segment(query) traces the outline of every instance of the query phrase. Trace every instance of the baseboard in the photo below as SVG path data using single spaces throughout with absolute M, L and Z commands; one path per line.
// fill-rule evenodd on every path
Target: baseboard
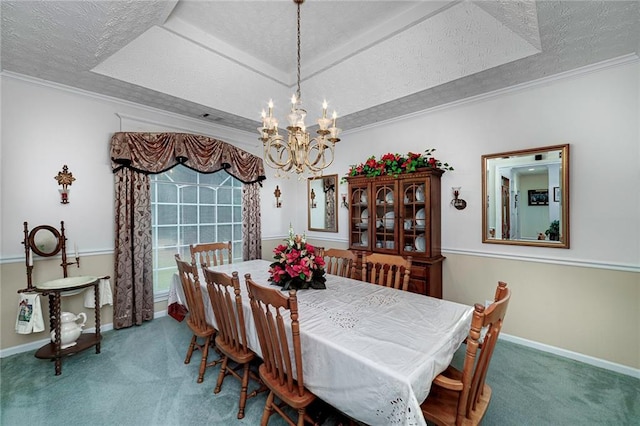
M 522 345 L 527 347 L 556 355 L 588 364 L 597 367 L 640 379 L 640 369 L 633 368 L 628 366 L 593 357 L 579 353 L 556 347 L 510 335 L 501 332 L 499 339 Z
M 0 358 L 3 358 L 24 352 L 35 351 L 44 345 L 50 342 L 49 337 L 44 339 L 12 347 L 6 349 L 0 350 Z M 113 330 L 113 323 L 109 323 L 107 324 L 101 324 L 101 332 Z M 154 312 L 154 318 L 158 318 L 162 317 L 167 316 L 167 310 L 162 311 Z M 95 332 L 95 327 L 91 327 L 83 330 L 83 332 Z
M 537 342 L 503 333 L 498 337 L 503 340 L 531 348 L 588 364 L 597 367 L 640 379 L 640 369 L 637 369 L 575 352 Z M 31 351 L 35 351 L 45 344 L 49 342 L 49 338 L 0 350 L 0 358 L 4 358 L 19 353 Z M 167 316 L 167 310 L 154 312 L 154 318 L 158 318 Z M 109 323 L 100 327 L 102 332 L 113 330 L 113 324 Z M 84 331 L 90 332 L 95 331 L 95 328 L 89 328 Z

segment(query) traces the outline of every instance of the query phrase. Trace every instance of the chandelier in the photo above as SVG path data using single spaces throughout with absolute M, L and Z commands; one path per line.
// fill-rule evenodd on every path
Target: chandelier
M 301 177 L 306 173 L 317 175 L 333 163 L 335 142 L 341 141 L 338 137 L 341 129 L 336 128 L 336 114 L 334 110 L 332 118 L 327 118 L 327 101 L 322 102 L 322 117 L 317 120 L 318 126 L 317 135 L 312 139 L 305 125 L 306 112 L 302 106 L 300 84 L 300 45 L 301 34 L 300 27 L 300 7 L 304 0 L 292 0 L 297 6 L 297 89 L 291 100 L 291 109 L 288 115 L 287 135 L 280 135 L 278 127 L 278 121 L 273 115 L 273 103 L 271 99 L 268 104 L 268 112 L 262 111 L 262 126 L 257 129 L 260 135 L 259 140 L 263 141 L 265 162 L 271 167 L 277 170 L 276 177 L 287 176 L 286 173 L 293 171 Z

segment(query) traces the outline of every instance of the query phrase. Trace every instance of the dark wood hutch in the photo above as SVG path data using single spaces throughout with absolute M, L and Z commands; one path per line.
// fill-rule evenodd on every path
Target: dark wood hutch
M 442 263 L 445 258 L 441 254 L 441 176 L 445 171 L 438 169 L 426 169 L 414 173 L 402 174 L 395 178 L 387 175 L 369 178 L 362 176 L 347 177 L 349 200 L 349 249 L 363 253 L 376 253 L 397 254 L 413 258 L 409 291 L 442 299 Z

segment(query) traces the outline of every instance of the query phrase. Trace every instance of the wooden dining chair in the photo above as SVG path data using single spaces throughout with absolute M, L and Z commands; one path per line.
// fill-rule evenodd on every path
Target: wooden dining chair
M 425 420 L 439 425 L 478 425 L 482 419 L 491 400 L 491 388 L 484 382 L 491 359 L 503 322 L 511 295 L 506 283 L 500 281 L 496 290 L 495 302 L 486 308 L 481 304 L 475 304 L 469 335 L 467 339 L 467 348 L 462 371 L 450 366 L 433 380 L 431 391 L 421 406 Z M 487 332 L 482 339 L 483 329 Z
M 177 253 L 175 257 L 182 285 L 189 311 L 187 319 L 187 323 L 193 334 L 184 363 L 189 364 L 193 353 L 196 349 L 200 350 L 202 354 L 197 382 L 202 383 L 206 368 L 216 365 L 222 361 L 218 359 L 211 362 L 208 361 L 209 348 L 213 343 L 213 339 L 216 333 L 216 329 L 211 325 L 206 322 L 205 310 L 202 290 L 199 281 L 197 267 L 182 260 Z M 203 339 L 202 343 L 199 339 Z
M 259 376 L 270 391 L 266 401 L 260 426 L 266 426 L 271 416 L 275 410 L 289 425 L 303 426 L 305 422 L 315 424 L 312 418 L 307 414 L 306 409 L 317 397 L 304 387 L 303 369 L 296 290 L 290 290 L 288 297 L 279 290 L 258 285 L 251 278 L 250 274 L 246 274 L 245 278 L 253 316 L 261 349 L 263 361 L 259 368 Z M 284 404 L 298 411 L 298 418 L 296 423 L 284 410 Z M 290 321 L 290 332 L 286 332 L 285 321 Z
M 357 256 L 352 250 L 331 248 L 324 251 L 325 264 L 325 271 L 330 274 L 351 278 L 355 278 L 357 260 Z
M 411 272 L 412 259 L 410 256 L 406 258 L 396 255 L 374 253 L 368 255 L 364 254 L 362 260 L 362 280 L 370 283 L 407 291 Z
M 215 339 L 216 345 L 222 355 L 222 363 L 214 391 L 215 395 L 220 392 L 224 380 L 227 375 L 231 375 L 241 382 L 239 406 L 237 416 L 238 420 L 243 418 L 247 399 L 255 396 L 266 389 L 257 377 L 250 372 L 250 364 L 256 357 L 255 353 L 250 350 L 248 346 L 238 273 L 234 271 L 231 276 L 204 267 L 203 271 L 217 324 L 217 334 Z M 253 378 L 262 386 L 248 394 L 249 378 Z M 229 366 L 229 360 L 237 365 Z
M 232 245 L 231 240 L 227 242 L 204 243 L 198 244 L 190 244 L 191 260 L 192 264 L 201 266 L 202 268 L 232 263 Z

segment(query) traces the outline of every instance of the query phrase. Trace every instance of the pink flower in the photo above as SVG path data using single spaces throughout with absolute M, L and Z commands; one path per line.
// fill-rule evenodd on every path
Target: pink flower
M 305 236 L 294 235 L 291 229 L 289 237 L 284 245 L 280 245 L 274 248 L 274 261 L 270 266 L 269 272 L 271 281 L 286 288 L 307 288 L 311 286 L 314 288 L 324 288 L 325 274 L 324 268 L 325 263 L 323 258 L 315 256 L 315 249 L 311 244 L 307 244 Z
M 282 276 L 286 274 L 286 270 L 285 270 L 278 266 L 273 266 L 269 271 L 271 276 L 272 276 L 274 282 L 280 282 Z

